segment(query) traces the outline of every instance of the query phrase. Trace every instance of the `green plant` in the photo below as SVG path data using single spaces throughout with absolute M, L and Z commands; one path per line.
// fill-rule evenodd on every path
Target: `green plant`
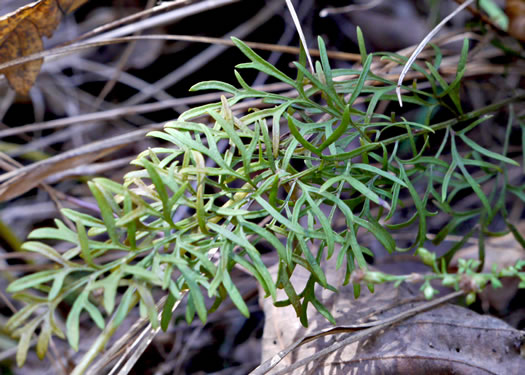
M 332 323 L 333 317 L 314 295 L 315 283 L 335 292 L 338 286 L 329 285 L 320 265 L 326 258 L 337 257 L 337 265 L 346 269 L 345 284 L 352 281 L 357 298 L 362 282 L 372 290 L 374 284 L 385 282 L 421 281 L 424 294 L 429 299 L 436 293 L 429 280 L 440 279 L 444 285 L 463 286 L 468 277 L 468 301 L 489 282 L 498 287 L 500 276 L 517 276 L 525 287 L 525 272 L 519 271 L 524 263 L 490 273 L 479 273 L 484 260 L 483 238 L 492 234 L 488 228 L 497 215 L 507 218 L 505 203 L 510 193 L 524 200 L 524 186 L 511 186 L 505 165 L 520 165 L 506 155 L 512 122 L 508 121 L 506 141 L 501 154 L 483 147 L 467 136 L 491 113 L 525 98 L 522 94 L 465 114 L 460 97 L 460 83 L 465 70 L 469 45 L 465 40 L 455 79 L 450 84 L 438 73 L 442 51 L 434 46 L 435 63 L 414 67 L 430 84 L 430 91 L 419 90 L 416 85 L 403 87 L 407 92 L 402 99 L 423 109 L 420 122 L 375 113 L 379 101 L 394 101 L 396 84 L 370 71 L 374 56 L 402 64 L 407 60 L 396 54 L 368 54 L 361 39 L 362 69 L 330 69 L 323 41 L 319 38 L 320 60 L 312 73 L 306 68 L 304 52 L 300 57 L 295 80 L 273 67 L 239 40 L 233 41 L 251 62 L 238 65 L 238 69 L 253 68 L 291 86 L 298 94 L 294 97 L 254 90 L 235 72 L 240 88 L 219 81 L 201 82 L 193 90 L 218 90 L 231 94 L 230 98 L 186 111 L 178 120 L 167 124 L 164 131 L 149 134 L 173 145 L 144 151 L 133 163 L 140 169 L 127 175 L 123 184 L 97 178 L 88 184 L 100 209 L 100 218 L 68 209 L 62 213 L 77 226 L 75 232 L 57 219 L 55 227 L 34 230 L 22 249 L 41 254 L 57 264 L 53 269 L 30 274 L 10 284 L 8 291 L 28 304 L 9 320 L 8 327 L 20 340 L 17 362 L 22 365 L 32 336 L 38 328 L 37 354 L 44 357 L 51 335 L 67 338 L 72 347 L 78 350 L 80 314 L 85 310 L 97 326 L 105 330 L 91 352 L 96 354 L 137 303 L 143 316 L 147 316 L 153 327 L 168 327 L 176 303 L 187 293 L 186 320 L 191 321 L 196 314 L 202 321 L 228 296 L 245 316 L 249 311 L 229 274 L 236 263 L 252 274 L 277 306 L 292 305 L 304 326 L 308 323 L 306 308 L 310 303 Z M 368 270 L 365 256 L 375 255 L 357 241 L 358 229 L 370 232 L 388 252 L 416 250 L 423 263 L 432 268 L 429 274 L 396 276 Z M 470 231 L 441 258 L 424 249 L 429 219 L 439 212 L 451 218 L 433 241 L 438 244 L 461 224 L 469 222 Z M 480 236 L 480 261 L 461 261 L 458 273 L 447 273 L 447 265 L 454 254 L 476 231 Z M 257 245 L 265 241 L 279 254 L 279 271 L 275 281 L 262 261 Z M 268 106 L 236 118 L 231 107 L 245 99 L 262 99 Z M 410 248 L 400 248 L 391 233 L 417 226 L 416 238 Z M 304 289 L 296 290 L 290 278 L 297 266 L 306 268 L 311 275 Z M 72 304 L 66 322 L 66 333 L 55 323 L 56 307 L 65 300 Z M 459 196 L 474 193 L 480 201 L 467 212 L 454 209 Z M 160 320 L 151 288 L 162 289 L 167 297 Z M 69 242 L 72 247 L 64 253 L 36 240 L 55 240 Z M 411 217 L 403 221 L 397 214 L 401 206 L 411 211 Z M 206 309 L 203 292 L 216 300 L 210 310 Z M 288 300 L 276 301 L 276 289 L 285 290 Z M 450 118 L 444 122 L 432 122 L 438 112 Z M 508 228 L 522 244 L 524 240 L 508 221 Z M 487 195 L 482 187 L 494 182 L 492 191 Z M 335 226 L 336 217 L 344 217 L 344 225 Z M 445 150 L 450 154 L 450 161 L 442 160 Z M 356 109 L 359 100 L 367 110 Z M 283 120 L 290 132 L 282 131 Z M 124 291 L 117 306 L 119 291 Z

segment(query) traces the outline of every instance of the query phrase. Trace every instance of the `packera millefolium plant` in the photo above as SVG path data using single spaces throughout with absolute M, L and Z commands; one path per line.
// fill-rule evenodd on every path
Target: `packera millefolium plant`
M 352 282 L 357 298 L 362 284 L 372 289 L 376 283 L 413 281 L 413 275 L 393 275 L 367 270 L 367 256 L 374 257 L 373 251 L 359 243 L 357 231 L 370 233 L 389 253 L 414 250 L 431 271 L 419 277 L 425 297 L 432 298 L 436 292 L 429 282 L 436 279 L 458 289 L 461 278 L 469 277 L 474 286 L 467 300 L 472 301 L 477 290 L 489 283 L 497 287 L 501 276 L 520 277 L 525 288 L 525 272 L 519 272 L 524 262 L 490 273 L 479 273 L 484 257 L 482 240 L 479 260 L 460 261 L 458 273 L 447 273 L 447 265 L 457 250 L 473 235 L 486 232 L 496 216 L 507 218 L 505 202 L 509 194 L 525 200 L 524 186 L 510 186 L 505 167 L 518 164 L 504 152 L 498 153 L 474 142 L 469 136 L 488 115 L 524 97 L 514 97 L 465 114 L 459 95 L 470 45 L 465 40 L 454 79 L 449 84 L 439 73 L 441 50 L 435 46 L 435 65 L 413 66 L 430 84 L 430 90 L 420 90 L 416 85 L 404 86 L 403 101 L 422 108 L 421 122 L 375 113 L 380 101 L 396 102 L 396 84 L 370 71 L 373 58 L 385 58 L 401 65 L 407 58 L 392 53 L 368 54 L 361 39 L 362 69 L 331 69 L 323 41 L 319 39 L 320 60 L 315 65 L 315 73 L 306 68 L 304 50 L 296 66 L 297 75 L 293 79 L 264 60 L 238 39 L 233 41 L 251 62 L 238 65 L 237 69 L 256 69 L 295 89 L 295 97 L 265 92 L 252 88 L 235 72 L 240 88 L 218 81 L 200 82 L 191 90 L 217 90 L 230 94 L 219 102 L 190 109 L 162 130 L 150 133 L 171 146 L 144 151 L 133 163 L 139 169 L 126 175 L 123 184 L 99 177 L 88 183 L 101 211 L 99 217 L 64 208 L 63 214 L 77 226 L 74 232 L 58 219 L 55 227 L 34 230 L 22 249 L 43 255 L 56 264 L 54 268 L 27 275 L 10 284 L 8 291 L 27 304 L 6 325 L 20 340 L 17 359 L 20 366 L 24 363 L 32 336 L 38 331 L 36 350 L 41 358 L 45 355 L 51 335 L 67 338 L 72 348 L 79 350 L 79 318 L 84 311 L 101 330 L 110 325 L 112 334 L 137 303 L 142 315 L 149 319 L 153 328 L 169 326 L 175 303 L 187 295 L 186 319 L 190 322 L 196 314 L 203 322 L 228 296 L 245 316 L 250 313 L 229 272 L 237 264 L 256 278 L 264 292 L 279 306 L 292 305 L 303 325 L 308 325 L 307 304 L 312 304 L 329 322 L 335 320 L 314 294 L 316 283 L 335 292 L 338 286 L 329 284 L 320 264 L 332 256 L 346 271 L 345 284 Z M 424 249 L 430 218 L 439 212 L 450 217 L 449 223 L 433 239 L 438 244 L 463 223 L 470 223 L 465 235 L 441 257 Z M 259 244 L 272 248 L 279 256 L 278 274 L 273 278 L 261 258 Z M 233 111 L 235 104 L 248 99 L 261 99 L 266 105 L 237 118 Z M 391 234 L 411 227 L 414 238 L 411 248 L 400 248 Z M 299 266 L 311 273 L 305 287 L 298 291 L 289 278 Z M 458 195 L 474 194 L 479 202 L 468 211 L 455 210 Z M 64 328 L 56 323 L 57 306 L 65 300 L 71 305 Z M 62 253 L 40 240 L 59 240 L 72 245 Z M 160 315 L 154 296 L 155 289 L 167 296 Z M 500 188 L 487 195 L 482 186 L 496 179 Z M 433 113 L 447 113 L 449 120 L 435 123 Z M 399 220 L 401 207 L 410 210 L 409 219 Z M 524 240 L 509 222 L 508 228 L 523 245 Z M 276 289 L 285 291 L 287 300 L 276 300 Z M 204 294 L 215 300 L 210 309 L 206 307 Z M 451 160 L 443 161 L 442 154 L 446 151 Z

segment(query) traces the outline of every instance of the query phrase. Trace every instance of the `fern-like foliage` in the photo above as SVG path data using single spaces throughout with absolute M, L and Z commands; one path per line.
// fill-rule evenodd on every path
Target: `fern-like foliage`
M 357 267 L 364 271 L 362 280 L 371 287 L 379 281 L 406 281 L 406 277 L 367 272 L 366 256 L 375 254 L 357 241 L 357 231 L 368 231 L 388 252 L 407 251 L 396 244 L 391 233 L 409 227 L 417 228 L 411 249 L 416 248 L 424 262 L 434 268 L 432 276 L 457 287 L 460 275 L 446 273 L 446 265 L 462 242 L 439 259 L 421 248 L 427 239 L 428 220 L 439 211 L 450 216 L 449 224 L 435 237 L 437 244 L 464 222 L 474 219 L 480 226 L 473 226 L 466 239 L 480 229 L 482 234 L 498 213 L 506 218 L 505 193 L 510 190 L 523 199 L 523 187 L 510 186 L 504 172 L 507 165 L 517 165 L 516 161 L 479 145 L 467 136 L 483 121 L 484 115 L 520 98 L 516 98 L 464 114 L 460 98 L 460 83 L 467 59 L 468 45 L 465 41 L 456 77 L 450 84 L 438 74 L 441 52 L 436 46 L 435 64 L 415 68 L 431 83 L 429 92 L 406 86 L 404 100 L 424 109 L 421 123 L 374 113 L 379 102 L 395 100 L 393 93 L 396 84 L 370 71 L 374 57 L 362 49 L 363 69 L 330 69 L 323 41 L 319 39 L 320 59 L 314 73 L 306 69 L 304 53 L 297 64 L 297 76 L 293 79 L 271 65 L 240 41 L 233 40 L 250 61 L 237 67 L 257 69 L 286 84 L 297 93 L 294 97 L 254 90 L 235 72 L 240 88 L 221 82 L 199 82 L 192 90 L 218 90 L 229 94 L 219 102 L 192 109 L 160 131 L 149 134 L 170 143 L 171 147 L 146 150 L 133 162 L 139 169 L 127 175 L 122 185 L 107 179 L 95 179 L 88 184 L 100 209 L 99 217 L 66 209 L 62 213 L 77 226 L 75 232 L 57 219 L 55 228 L 36 229 L 22 249 L 43 255 L 56 264 L 55 268 L 22 277 L 9 286 L 9 291 L 28 304 L 9 320 L 8 326 L 20 339 L 18 362 L 23 364 L 32 336 L 38 328 L 37 354 L 44 357 L 51 335 L 66 337 L 73 348 L 79 349 L 79 316 L 85 311 L 99 328 L 118 326 L 136 304 L 154 327 L 167 328 L 175 303 L 187 294 L 186 318 L 191 321 L 195 314 L 204 322 L 208 314 L 204 294 L 215 299 L 211 312 L 228 296 L 245 316 L 249 311 L 229 273 L 238 264 L 255 277 L 267 295 L 278 305 L 292 305 L 303 324 L 307 325 L 307 304 L 311 304 L 330 321 L 335 320 L 314 294 L 316 283 L 335 292 L 338 286 L 329 284 L 320 264 L 329 257 L 337 257 L 337 267 L 346 267 L 346 284 Z M 477 275 L 480 286 L 507 274 L 525 278 L 519 266 L 487 275 L 475 273 L 481 263 L 463 263 L 459 274 Z M 279 254 L 279 271 L 274 279 L 261 259 L 258 245 L 269 245 Z M 457 194 L 473 191 L 480 203 L 465 213 L 454 210 Z M 267 106 L 237 118 L 231 107 L 248 99 L 262 100 Z M 56 308 L 63 300 L 72 304 L 64 329 L 55 322 Z M 297 266 L 308 270 L 311 277 L 300 291 L 290 280 Z M 506 190 L 487 196 L 481 186 L 500 177 Z M 160 316 L 152 291 L 156 287 L 168 296 Z M 56 240 L 72 244 L 63 254 L 40 240 Z M 406 221 L 395 220 L 403 198 L 412 214 Z M 433 116 L 438 111 L 446 112 L 451 120 L 433 123 Z M 402 64 L 406 59 L 392 53 L 382 57 Z M 422 288 L 429 298 L 434 294 L 427 278 Z M 288 299 L 276 301 L 276 289 L 284 289 Z M 359 283 L 353 278 L 355 293 L 359 295 Z M 447 149 L 451 160 L 442 159 L 443 151 Z M 334 219 L 342 218 L 343 226 Z

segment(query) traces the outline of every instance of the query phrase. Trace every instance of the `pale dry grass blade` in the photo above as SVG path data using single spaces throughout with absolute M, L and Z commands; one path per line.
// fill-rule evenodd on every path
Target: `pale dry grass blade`
M 286 0 L 286 3 L 298 33 L 302 44 L 306 52 L 306 54 L 310 67 L 311 71 L 314 72 L 315 70 L 314 68 L 312 59 L 310 55 L 305 36 L 304 35 L 301 25 L 294 7 L 291 1 L 292 0 Z
M 320 17 L 327 17 L 328 15 L 335 14 L 347 13 L 355 11 L 359 11 L 368 10 L 373 8 L 381 4 L 385 0 L 372 0 L 368 2 L 363 4 L 350 5 L 341 7 L 327 7 L 321 10 L 319 14 Z
M 464 9 L 476 0 L 466 0 L 462 5 L 457 8 L 440 22 L 435 28 L 430 31 L 426 37 L 422 40 L 408 60 L 403 69 L 400 75 L 397 83 L 396 92 L 400 107 L 404 106 L 403 105 L 401 94 L 401 86 L 408 71 L 416 59 L 417 57 L 429 42 L 441 29 L 446 23 Z

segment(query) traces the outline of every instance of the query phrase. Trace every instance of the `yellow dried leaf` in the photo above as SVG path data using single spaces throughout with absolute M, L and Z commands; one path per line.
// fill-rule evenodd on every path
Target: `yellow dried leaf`
M 525 0 L 507 0 L 506 5 L 505 11 L 509 19 L 509 26 L 508 31 L 510 35 L 522 41 L 525 41 Z
M 40 0 L 20 8 L 13 12 L 0 17 L 0 64 L 8 61 L 42 51 L 43 47 L 42 36 L 51 37 L 54 31 L 60 22 L 63 14 L 73 11 L 88 0 Z M 4 74 L 12 88 L 22 95 L 26 95 L 35 82 L 43 61 L 39 59 L 24 64 L 1 70 L 0 74 Z

